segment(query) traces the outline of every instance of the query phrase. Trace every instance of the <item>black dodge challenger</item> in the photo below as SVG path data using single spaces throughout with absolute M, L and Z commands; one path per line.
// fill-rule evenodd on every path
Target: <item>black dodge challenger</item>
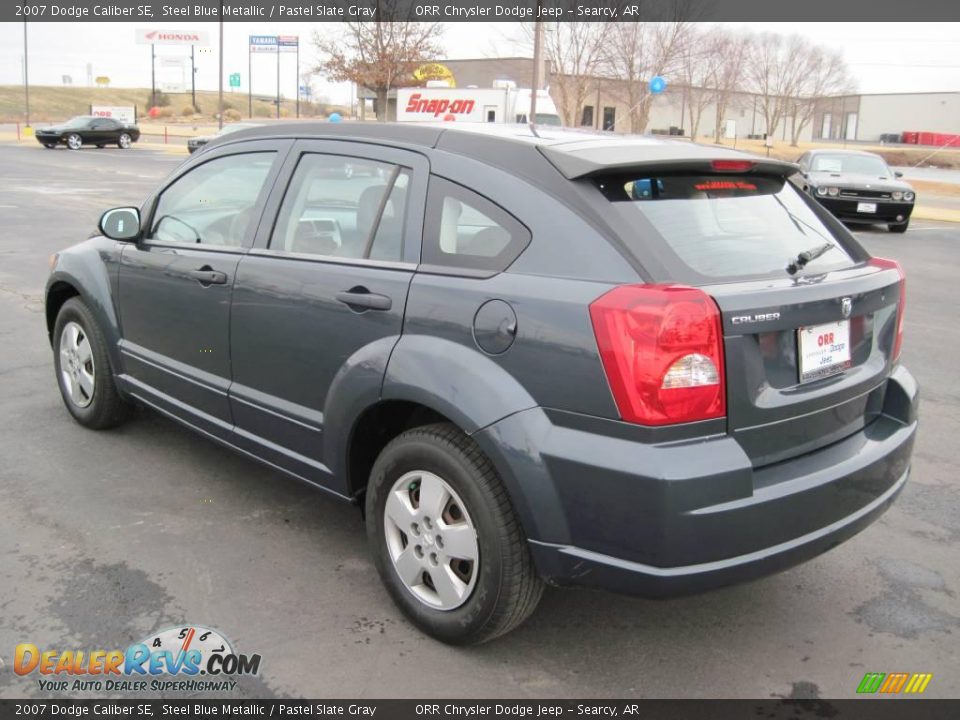
M 916 196 L 912 186 L 900 179 L 901 173 L 892 171 L 880 155 L 862 151 L 820 149 L 807 152 L 798 160 L 801 172 L 799 183 L 803 189 L 845 223 L 886 224 L 891 232 L 904 233 L 908 227 Z
M 90 116 L 77 116 L 60 125 L 37 129 L 35 135 L 38 142 L 51 150 L 62 143 L 72 150 L 78 150 L 84 145 L 95 145 L 100 149 L 110 144 L 115 145 L 122 149 L 127 149 L 140 138 L 140 129 L 134 125 L 127 125 L 116 119 Z

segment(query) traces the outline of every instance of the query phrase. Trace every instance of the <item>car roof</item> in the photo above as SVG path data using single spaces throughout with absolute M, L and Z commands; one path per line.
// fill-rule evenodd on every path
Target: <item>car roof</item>
M 532 129 L 529 125 L 510 124 L 434 122 L 430 123 L 331 122 L 290 122 L 271 124 L 230 133 L 223 143 L 266 138 L 351 139 L 418 146 L 448 151 L 517 172 L 545 159 L 569 179 L 642 166 L 686 163 L 692 167 L 717 159 L 750 159 L 767 172 L 790 174 L 796 170 L 795 164 L 755 156 L 722 146 L 696 144 L 688 141 L 541 126 Z
M 882 159 L 880 155 L 871 152 L 859 150 L 822 148 L 819 148 L 808 151 L 808 154 L 813 155 L 821 155 L 825 154 L 836 155 L 841 155 L 862 156 L 873 157 Z

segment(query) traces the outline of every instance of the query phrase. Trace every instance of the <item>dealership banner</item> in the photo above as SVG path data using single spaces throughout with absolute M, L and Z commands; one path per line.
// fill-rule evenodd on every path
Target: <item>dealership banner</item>
M 748 720 L 752 718 L 775 720 L 828 718 L 832 720 L 954 720 L 960 710 L 960 700 L 894 702 L 847 700 L 560 700 L 295 700 L 149 700 L 77 700 L 38 699 L 34 700 L 0 700 L 0 720 L 18 717 L 154 718 L 158 719 L 224 717 L 271 718 L 373 718 L 381 720 L 474 720 L 488 718 L 551 720 L 558 718 L 641 718 L 645 720 Z
M 848 0 L 805 0 L 801 2 L 772 2 L 766 0 L 563 0 L 369 0 L 190 0 L 6 0 L 0 4 L 0 21 L 56 22 L 93 21 L 127 21 L 171 23 L 194 23 L 201 21 L 263 22 L 272 21 L 336 22 L 341 21 L 427 21 L 435 22 L 492 21 L 508 22 L 542 20 L 551 22 L 677 20 L 706 21 L 849 21 L 857 22 L 904 21 L 944 21 L 960 19 L 960 3 L 955 0 Z
M 115 119 L 126 124 L 136 124 L 137 120 L 136 106 L 118 106 L 90 105 L 90 115 L 97 117 L 102 117 Z

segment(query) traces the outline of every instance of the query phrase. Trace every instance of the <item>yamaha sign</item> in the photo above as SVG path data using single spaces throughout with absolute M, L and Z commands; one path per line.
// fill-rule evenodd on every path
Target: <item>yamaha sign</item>
M 205 31 L 183 30 L 184 29 L 171 30 L 151 28 L 139 28 L 135 30 L 137 44 L 148 45 L 190 45 L 209 46 L 209 34 Z

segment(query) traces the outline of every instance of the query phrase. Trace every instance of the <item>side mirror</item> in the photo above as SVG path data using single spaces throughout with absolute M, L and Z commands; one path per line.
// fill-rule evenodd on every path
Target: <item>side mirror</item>
M 894 177 L 897 178 L 902 178 L 903 176 L 903 172 L 899 171 L 895 171 L 894 173 Z
M 139 238 L 141 221 L 139 210 L 134 207 L 123 207 L 109 210 L 102 215 L 99 224 L 99 230 L 105 237 L 119 241 L 131 241 Z

